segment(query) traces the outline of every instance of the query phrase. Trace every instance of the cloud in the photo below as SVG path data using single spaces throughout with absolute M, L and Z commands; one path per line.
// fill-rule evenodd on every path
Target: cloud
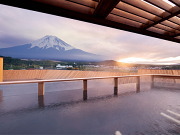
M 28 10 L 13 7 L 2 5 L 0 5 L 0 47 L 7 47 L 19 45 L 28 43 L 41 38 L 46 35 L 53 35 L 58 37 L 73 46 L 82 50 L 100 55 L 102 55 L 107 59 L 113 59 L 118 60 L 126 58 L 134 57 L 148 60 L 155 59 L 157 60 L 164 59 L 171 57 L 175 58 L 180 56 L 179 49 L 180 51 L 180 44 L 155 38 L 133 33 L 124 31 L 102 26 L 75 20 L 57 16 L 46 14 Z M 171 61 L 178 62 L 179 59 L 171 59 Z
M 11 35 L 2 35 L 4 36 L 0 36 L 0 47 L 3 48 L 11 47 L 15 45 L 22 45 L 30 42 L 33 41 L 28 39 L 28 38 L 19 37 Z
M 160 59 L 162 58 L 157 59 L 153 58 L 155 59 L 147 59 L 135 57 L 130 57 L 118 60 L 120 61 L 118 62 L 133 63 L 148 64 L 176 64 L 176 63 L 180 64 L 180 56 L 176 57 L 171 57 Z
M 164 62 L 169 63 L 167 62 L 172 62 L 172 61 L 176 63 L 180 63 L 180 56 L 176 56 L 178 57 L 170 57 L 158 60 L 160 61 L 158 62 Z

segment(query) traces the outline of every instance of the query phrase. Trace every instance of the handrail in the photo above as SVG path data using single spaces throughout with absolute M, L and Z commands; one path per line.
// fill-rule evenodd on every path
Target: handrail
M 44 88 L 44 83 L 47 82 L 53 82 L 70 81 L 78 81 L 82 80 L 83 82 L 83 99 L 86 100 L 87 100 L 87 80 L 104 79 L 114 79 L 114 95 L 118 95 L 118 78 L 137 77 L 136 86 L 136 92 L 140 92 L 140 77 L 143 76 L 151 76 L 151 88 L 154 84 L 154 78 L 167 78 L 180 79 L 180 75 L 176 75 L 162 74 L 143 74 L 141 75 L 132 75 L 118 76 L 114 76 L 98 77 L 81 78 L 76 78 L 60 79 L 54 79 L 38 80 L 34 80 L 18 81 L 12 81 L 0 82 L 0 85 L 18 84 L 31 83 L 38 83 L 38 96 L 44 96 L 45 86 Z
M 31 83 L 38 83 L 38 97 L 44 96 L 45 90 L 44 83 L 47 82 L 53 82 L 70 81 L 77 81 L 82 80 L 83 82 L 83 99 L 86 100 L 87 100 L 87 80 L 102 79 L 109 79 L 113 78 L 114 80 L 114 95 L 118 95 L 118 78 L 119 78 L 136 77 L 137 79 L 137 84 L 136 91 L 139 92 L 140 90 L 140 75 L 128 75 L 124 76 L 111 76 L 101 77 L 97 77 L 81 78 L 77 78 L 61 79 L 56 79 L 40 80 L 34 80 L 18 81 L 14 81 L 0 82 L 0 85 L 18 84 Z
M 35 83 L 48 82 L 53 82 L 68 81 L 73 81 L 84 80 L 88 80 L 103 79 L 107 79 L 116 78 L 120 78 L 135 77 L 140 77 L 140 75 L 128 75 L 124 76 L 112 76 L 100 77 L 96 77 L 82 78 L 75 78 L 61 79 L 47 79 L 43 80 L 45 79 L 41 80 L 32 80 L 18 81 L 10 81 L 0 82 L 0 85 L 15 84 L 31 83 Z
M 53 82 L 68 81 L 73 81 L 84 80 L 88 80 L 103 79 L 107 79 L 116 78 L 120 78 L 135 77 L 147 76 L 162 77 L 180 77 L 180 75 L 176 75 L 162 74 L 144 74 L 140 75 L 133 75 L 117 76 L 111 76 L 101 77 L 97 77 L 81 78 L 76 78 L 60 79 L 47 79 L 37 80 L 39 79 L 35 80 L 31 80 L 19 81 L 20 80 L 14 81 L 10 81 L 0 82 L 0 85 L 15 84 L 31 83 L 35 83 L 46 82 Z

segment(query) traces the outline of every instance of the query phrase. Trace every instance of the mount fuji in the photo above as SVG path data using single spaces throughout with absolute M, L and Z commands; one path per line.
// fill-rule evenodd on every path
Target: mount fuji
M 74 47 L 68 44 L 55 36 L 46 36 L 42 38 L 32 42 L 31 43 L 13 47 L 5 48 L 0 49 L 0 55 L 3 56 L 8 56 L 16 58 L 33 59 L 41 59 L 60 60 L 69 60 L 88 61 L 96 60 L 95 61 L 99 60 L 99 56 L 95 54 L 89 53 Z

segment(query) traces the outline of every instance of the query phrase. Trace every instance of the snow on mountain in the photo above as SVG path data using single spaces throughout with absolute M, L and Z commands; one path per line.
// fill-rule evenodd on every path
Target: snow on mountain
M 55 36 L 46 36 L 42 38 L 27 44 L 17 46 L 6 48 L 4 48 L 0 49 L 0 56 L 9 56 L 15 58 L 35 59 L 42 59 L 61 60 L 70 60 L 89 61 L 96 61 L 101 58 L 98 55 L 83 51 L 83 50 L 76 48 L 68 44 Z
M 58 38 L 55 36 L 50 36 L 48 35 L 42 38 L 32 42 L 31 44 L 31 48 L 35 47 L 44 48 L 42 49 L 55 48 L 57 50 L 59 50 L 64 49 L 65 51 L 73 49 L 76 49 L 62 40 Z

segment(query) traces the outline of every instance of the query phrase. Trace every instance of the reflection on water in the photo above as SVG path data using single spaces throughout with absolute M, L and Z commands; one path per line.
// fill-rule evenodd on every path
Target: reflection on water
M 154 87 L 151 91 L 149 83 L 144 83 L 141 87 L 141 92 L 136 94 L 136 84 L 129 84 L 119 85 L 118 90 L 118 96 L 113 96 L 114 92 L 113 82 L 109 81 L 108 83 L 98 82 L 92 82 L 94 81 L 88 83 L 88 100 L 84 102 L 82 98 L 83 94 L 82 87 L 82 82 L 72 83 L 50 83 L 46 84 L 46 92 L 44 97 L 37 97 L 37 85 L 32 84 L 30 85 L 17 85 L 12 87 L 6 86 L 0 87 L 3 96 L 0 103 L 0 121 L 4 124 L 0 124 L 0 134 L 73 134 L 87 134 L 85 135 L 93 134 L 111 135 L 115 133 L 115 131 L 120 131 L 124 135 L 165 135 L 180 135 L 179 126 L 172 121 L 161 116 L 160 113 L 167 113 L 167 109 L 175 112 L 180 113 L 180 91 L 176 89 L 161 89 Z
M 0 102 L 4 101 L 3 100 L 3 92 L 4 91 L 0 90 Z
M 38 96 L 38 104 L 40 108 L 43 107 L 45 107 L 44 98 L 44 96 Z
M 178 83 L 166 83 L 160 82 L 162 83 L 158 82 L 154 82 L 156 83 L 153 83 L 152 88 L 155 88 L 161 90 L 161 89 L 163 90 L 167 89 L 166 90 L 172 89 L 170 90 L 179 90 L 180 88 L 180 84 Z

